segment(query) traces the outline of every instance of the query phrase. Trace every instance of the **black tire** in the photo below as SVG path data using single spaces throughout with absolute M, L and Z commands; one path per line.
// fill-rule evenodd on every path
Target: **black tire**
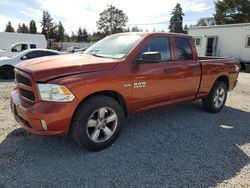
M 94 96 L 88 99 L 81 104 L 77 109 L 72 120 L 70 133 L 73 139 L 77 145 L 91 151 L 98 151 L 106 148 L 113 144 L 118 137 L 121 131 L 125 118 L 124 111 L 118 102 L 112 98 L 107 96 L 103 96 Z M 109 130 L 112 130 L 113 132 L 109 138 L 108 137 L 103 127 L 98 127 L 100 123 L 98 116 L 101 109 L 105 109 L 106 110 L 104 114 L 109 116 L 103 119 L 104 122 L 108 120 L 104 120 L 111 116 L 109 110 L 116 115 L 117 120 L 116 118 L 115 122 L 104 123 L 107 128 L 109 125 Z M 92 136 L 97 129 L 101 129 L 97 138 L 98 139 L 100 135 L 100 141 L 93 141 Z M 88 125 L 91 120 L 97 121 L 96 122 L 95 126 L 88 127 Z M 94 129 L 91 135 L 90 133 L 92 128 Z M 106 141 L 105 139 L 106 136 Z
M 9 65 L 4 65 L 0 67 L 0 77 L 4 79 L 13 79 L 14 77 L 14 67 Z
M 209 94 L 206 98 L 202 99 L 203 103 L 203 106 L 205 110 L 212 113 L 216 113 L 220 112 L 223 108 L 225 104 L 227 97 L 227 87 L 225 83 L 220 81 L 216 81 Z M 224 90 L 224 96 L 222 101 L 222 95 L 217 95 L 219 94 L 217 92 L 221 91 Z

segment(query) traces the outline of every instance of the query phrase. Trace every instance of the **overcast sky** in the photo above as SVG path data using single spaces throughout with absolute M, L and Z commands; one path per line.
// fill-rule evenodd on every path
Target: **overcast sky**
M 42 11 L 47 10 L 52 16 L 55 22 L 61 20 L 65 28 L 66 32 L 70 34 L 73 30 L 75 32 L 79 27 L 86 28 L 90 32 L 96 31 L 96 22 L 99 18 L 99 14 L 111 4 L 124 11 L 127 15 L 129 19 L 128 26 L 132 27 L 136 25 L 144 30 L 147 29 L 152 32 L 153 28 L 160 30 L 168 31 L 168 26 L 171 12 L 177 2 L 181 3 L 185 15 L 184 18 L 184 24 L 196 23 L 199 18 L 202 17 L 212 16 L 214 12 L 214 5 L 213 0 L 155 0 L 151 1 L 127 0 L 0 0 L 0 31 L 4 31 L 6 25 L 9 20 L 17 29 L 18 23 L 24 23 L 28 24 L 31 19 L 35 20 L 39 31 L 41 30 L 41 26 L 40 22 L 42 17 Z

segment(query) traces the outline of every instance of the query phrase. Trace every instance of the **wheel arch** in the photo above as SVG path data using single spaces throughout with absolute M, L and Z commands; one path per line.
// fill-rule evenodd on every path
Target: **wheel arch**
M 91 97 L 103 95 L 101 96 L 107 96 L 112 98 L 118 102 L 122 107 L 124 111 L 125 115 L 125 117 L 128 117 L 128 109 L 127 104 L 124 97 L 119 93 L 117 91 L 109 90 L 101 90 L 103 91 L 98 91 L 90 94 L 85 97 L 78 105 L 76 109 L 77 110 L 79 106 L 89 98 Z
M 222 76 L 219 76 L 216 80 L 214 84 L 218 81 L 224 82 L 226 85 L 228 91 L 229 89 L 229 77 L 225 75 L 220 75 Z

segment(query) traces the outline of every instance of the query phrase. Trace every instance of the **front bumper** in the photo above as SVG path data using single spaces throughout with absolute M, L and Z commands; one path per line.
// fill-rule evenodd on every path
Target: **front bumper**
M 13 90 L 11 94 L 11 109 L 14 117 L 17 122 L 28 132 L 32 134 L 45 135 L 65 135 L 68 133 L 72 118 L 75 110 L 78 104 L 77 100 L 75 98 L 73 101 L 65 103 L 47 102 L 43 102 L 43 101 L 35 103 L 31 105 L 25 105 L 21 99 L 19 94 L 17 90 Z M 41 120 L 45 121 L 47 125 L 47 131 L 42 127 Z

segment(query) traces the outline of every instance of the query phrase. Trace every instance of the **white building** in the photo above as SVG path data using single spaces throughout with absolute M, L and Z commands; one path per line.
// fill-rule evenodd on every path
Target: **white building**
M 229 57 L 236 58 L 241 60 L 241 62 L 246 62 L 250 63 L 250 23 L 244 23 L 240 24 L 217 25 L 211 26 L 191 27 L 188 32 L 192 37 L 193 35 L 199 56 L 212 56 Z

